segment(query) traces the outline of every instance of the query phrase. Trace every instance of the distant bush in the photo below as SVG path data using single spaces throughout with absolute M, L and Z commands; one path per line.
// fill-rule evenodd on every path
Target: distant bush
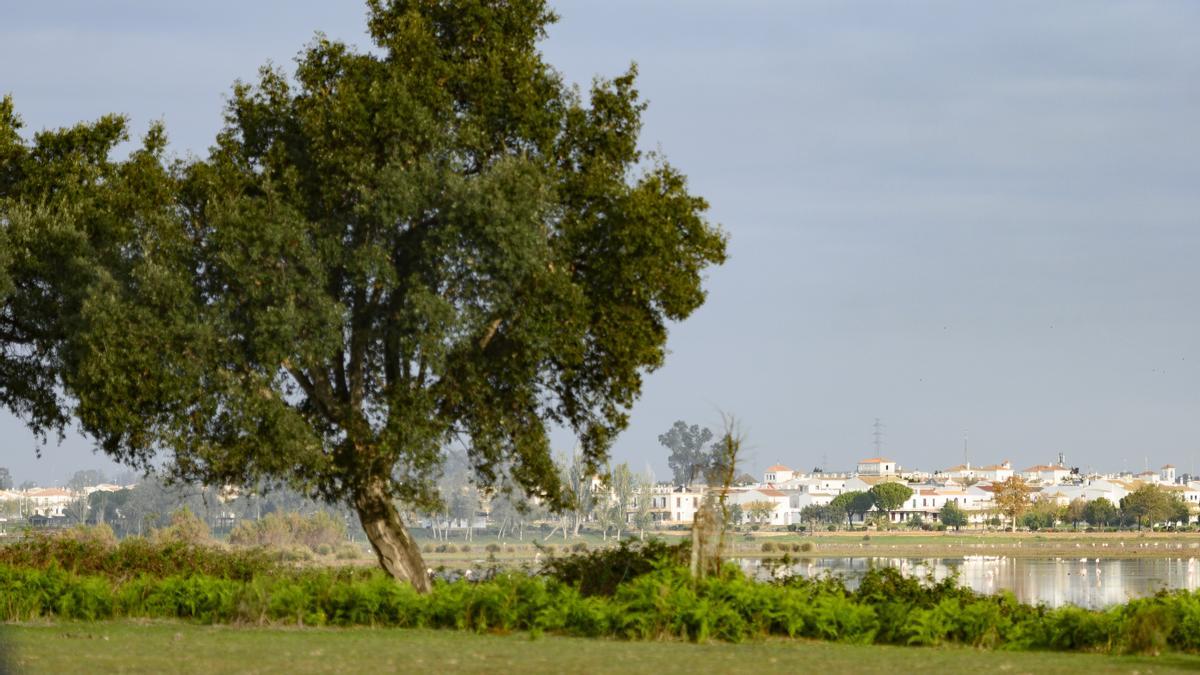
M 170 525 L 164 528 L 156 528 L 151 530 L 149 537 L 150 541 L 155 544 L 180 543 L 194 546 L 212 544 L 213 540 L 210 530 L 206 523 L 188 508 L 185 507 L 171 514 Z
M 773 552 L 777 549 L 775 543 L 771 542 L 764 542 L 761 546 L 761 551 L 766 553 L 767 552 Z
M 496 553 L 501 552 L 502 548 L 499 544 L 490 543 L 485 546 L 485 550 L 490 553 Z
M 588 546 L 586 542 L 578 542 L 571 546 L 571 551 L 575 553 L 583 553 L 588 551 Z
M 89 528 L 74 528 L 61 534 L 40 533 L 9 544 L 0 545 L 0 564 L 29 569 L 47 569 L 53 567 L 77 574 L 102 576 L 119 580 L 144 575 L 159 577 L 180 574 L 197 574 L 239 580 L 249 580 L 256 575 L 277 572 L 279 567 L 261 550 L 228 551 L 213 545 L 195 545 L 169 538 L 156 542 L 134 536 L 118 542 L 108 536 L 112 532 L 102 525 L 93 533 L 88 533 Z
M 336 548 L 335 557 L 339 560 L 353 560 L 358 559 L 362 556 L 362 552 L 359 546 L 353 543 L 348 542 L 340 545 Z
M 656 569 L 683 564 L 691 545 L 686 542 L 670 545 L 658 540 L 652 540 L 643 543 L 624 541 L 617 547 L 601 549 L 585 554 L 551 559 L 544 565 L 541 573 L 575 588 L 584 596 L 603 595 L 612 595 L 620 584 L 649 573 Z
M 69 528 L 58 535 L 60 539 L 70 540 L 85 546 L 92 546 L 110 549 L 118 545 L 118 540 L 113 530 L 106 523 L 93 526 L 79 525 Z
M 284 513 L 274 512 L 256 521 L 244 520 L 238 523 L 228 536 L 231 545 L 247 547 L 263 547 L 275 549 L 288 549 L 300 546 L 306 547 L 313 552 L 323 545 L 332 548 L 345 541 L 347 536 L 345 524 L 324 511 L 319 511 L 307 517 L 293 512 Z
M 813 550 L 813 544 L 810 542 L 803 542 L 800 546 L 800 552 L 809 552 Z

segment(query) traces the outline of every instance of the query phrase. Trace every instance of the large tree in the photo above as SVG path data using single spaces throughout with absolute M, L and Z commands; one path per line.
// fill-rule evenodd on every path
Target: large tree
M 1095 527 L 1101 527 L 1106 526 L 1117 520 L 1120 514 L 1116 505 L 1106 498 L 1101 497 L 1090 501 L 1085 505 L 1083 518 L 1090 524 Z
M 1123 513 L 1137 522 L 1138 530 L 1142 528 L 1143 522 L 1150 526 L 1168 519 L 1176 511 L 1171 496 L 1155 484 L 1144 484 L 1120 500 L 1120 508 Z
M 872 487 L 869 491 L 873 498 L 875 504 L 880 510 L 889 514 L 898 509 L 912 496 L 913 490 L 905 484 L 894 482 L 883 482 Z
M 396 499 L 415 506 L 437 502 L 436 479 L 446 446 L 464 444 L 480 484 L 508 478 L 528 495 L 556 505 L 568 500 L 549 452 L 548 425 L 564 426 L 577 434 L 586 465 L 599 466 L 640 391 L 643 375 L 663 364 L 669 322 L 684 319 L 703 302 L 702 274 L 724 260 L 725 237 L 704 219 L 705 201 L 689 192 L 683 175 L 659 157 L 647 158 L 637 149 L 643 109 L 632 70 L 611 80 L 597 79 L 584 97 L 544 61 L 536 46 L 555 17 L 542 0 L 369 0 L 369 30 L 377 48 L 365 53 L 319 36 L 299 55 L 294 76 L 266 67 L 256 83 L 235 85 L 220 134 L 206 159 L 175 163 L 165 160 L 166 134 L 156 126 L 126 162 L 110 158 L 128 131 L 120 116 L 23 139 L 9 98 L 0 109 L 0 401 L 39 432 L 61 431 L 73 417 L 112 457 L 142 467 L 164 452 L 175 476 L 217 484 L 285 480 L 309 494 L 354 507 L 384 569 L 424 591 L 429 585 L 423 562 L 395 506 Z
M 690 425 L 678 419 L 669 430 L 658 437 L 659 443 L 671 451 L 667 462 L 673 473 L 675 485 L 689 485 L 699 480 L 707 480 L 714 463 L 714 453 L 709 444 L 713 438 L 713 433 L 710 429 L 696 425 Z
M 1028 509 L 1031 503 L 1030 496 L 1032 489 L 1020 476 L 1012 476 L 1004 481 L 995 483 L 993 487 L 994 502 L 998 511 L 1008 517 L 1014 530 L 1020 518 Z
M 963 526 L 968 524 L 968 517 L 965 511 L 955 501 L 947 501 L 939 511 L 939 521 L 947 527 L 953 527 L 957 532 Z

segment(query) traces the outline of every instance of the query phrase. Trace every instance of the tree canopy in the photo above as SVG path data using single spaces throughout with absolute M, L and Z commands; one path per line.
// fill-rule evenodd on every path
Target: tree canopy
M 598 466 L 640 392 L 643 375 L 663 364 L 669 322 L 683 320 L 703 302 L 702 273 L 725 258 L 725 236 L 705 219 L 706 202 L 689 192 L 684 175 L 663 159 L 637 150 L 643 110 L 634 68 L 612 79 L 596 79 L 585 98 L 544 61 L 536 46 L 555 17 L 542 0 L 369 0 L 369 28 L 377 49 L 365 53 L 318 35 L 298 56 L 295 74 L 264 67 L 257 81 L 234 86 L 220 135 L 204 160 L 169 161 L 164 128 L 155 125 L 127 160 L 110 159 L 129 126 L 119 115 L 23 139 L 11 98 L 0 104 L 0 402 L 40 433 L 61 431 L 72 417 L 113 457 L 138 466 L 165 451 L 174 476 L 216 484 L 285 480 L 309 494 L 353 505 L 385 569 L 426 589 L 425 567 L 393 504 L 437 502 L 436 479 L 446 446 L 461 442 L 479 482 L 491 484 L 504 475 L 527 494 L 557 505 L 565 499 L 549 448 L 548 425 L 572 429 L 588 466 Z
M 939 521 L 948 527 L 952 527 L 958 530 L 963 526 L 968 524 L 968 517 L 965 511 L 959 506 L 957 502 L 947 501 L 939 511 Z
M 1170 495 L 1156 485 L 1146 484 L 1133 491 L 1120 500 L 1120 507 L 1121 511 L 1136 521 L 1140 530 L 1144 521 L 1148 526 L 1163 521 L 1176 513 L 1176 508 Z
M 714 451 L 709 446 L 714 434 L 710 429 L 694 425 L 689 426 L 685 421 L 677 420 L 669 430 L 658 437 L 659 443 L 671 451 L 667 462 L 672 471 L 675 485 L 690 485 L 698 479 L 705 480 L 714 463 Z
M 913 490 L 906 485 L 895 482 L 884 482 L 873 486 L 869 491 L 874 500 L 874 504 L 882 511 L 889 512 L 899 509 L 913 494 Z
M 994 485 L 994 501 L 998 510 L 1009 518 L 1014 528 L 1020 518 L 1030 506 L 1030 496 L 1031 489 L 1025 481 L 1020 476 L 1012 476 L 1007 479 Z

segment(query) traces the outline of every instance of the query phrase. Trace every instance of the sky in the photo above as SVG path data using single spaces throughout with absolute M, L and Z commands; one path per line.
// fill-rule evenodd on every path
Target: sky
M 613 446 L 613 458 L 667 478 L 666 451 L 656 439 L 678 419 L 719 429 L 722 411 L 738 416 L 748 437 L 745 468 L 755 474 L 776 461 L 798 469 L 851 469 L 857 459 L 875 455 L 873 422 L 883 423 L 882 453 L 907 467 L 931 470 L 964 461 L 985 465 L 1007 459 L 1020 467 L 1065 457 L 1068 465 L 1103 471 L 1153 469 L 1170 461 L 1184 471 L 1200 470 L 1200 264 L 1200 4 L 1189 2 L 909 2 L 579 0 L 552 3 L 561 16 L 541 49 L 565 78 L 585 86 L 597 75 L 613 76 L 638 63 L 640 90 L 649 103 L 641 145 L 664 153 L 711 204 L 710 217 L 730 235 L 730 260 L 708 274 L 709 301 L 687 321 L 672 327 L 666 365 L 647 377 L 629 427 Z M 0 92 L 11 94 L 30 130 L 67 125 L 111 112 L 128 114 L 136 131 L 162 119 L 178 154 L 204 155 L 221 123 L 222 105 L 235 79 L 251 80 L 266 61 L 287 66 L 315 31 L 367 49 L 364 5 L 355 1 L 300 3 L 278 1 L 189 3 L 66 0 L 53 3 L 7 3 L 0 29 Z M 0 414 L 0 462 L 20 480 L 52 484 L 79 468 L 116 469 L 76 433 L 34 455 L 35 441 L 17 419 Z

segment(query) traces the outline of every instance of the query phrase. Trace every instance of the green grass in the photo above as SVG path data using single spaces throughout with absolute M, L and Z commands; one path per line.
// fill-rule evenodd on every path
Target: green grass
M 7 665 L 0 657 L 0 673 L 7 666 L 19 673 L 117 672 L 234 673 L 240 672 L 333 673 L 390 672 L 495 673 L 688 673 L 853 672 L 857 673 L 934 672 L 1075 673 L 1158 673 L 1200 670 L 1200 656 L 1173 654 L 1156 657 L 1114 657 L 1094 654 L 990 652 L 970 649 L 861 646 L 793 640 L 774 640 L 736 645 L 669 642 L 624 642 L 607 640 L 548 637 L 532 640 L 526 635 L 479 635 L 465 632 L 389 629 L 318 629 L 205 626 L 180 622 L 122 621 L 118 622 L 0 625 L 0 650 L 7 650 Z

